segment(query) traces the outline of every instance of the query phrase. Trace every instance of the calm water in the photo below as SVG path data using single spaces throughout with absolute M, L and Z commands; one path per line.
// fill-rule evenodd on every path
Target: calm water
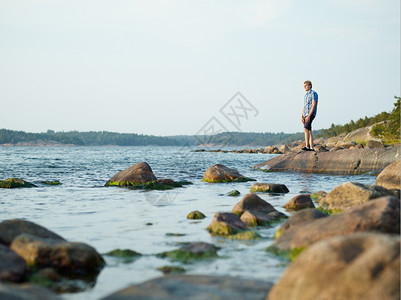
M 164 275 L 156 269 L 169 264 L 184 267 L 189 274 L 227 275 L 275 282 L 285 267 L 285 263 L 265 250 L 272 242 L 273 235 L 278 226 L 258 230 L 264 238 L 256 241 L 232 241 L 221 238 L 212 238 L 206 230 L 216 212 L 231 211 L 232 207 L 248 192 L 253 182 L 241 183 L 209 184 L 201 182 L 205 170 L 216 162 L 235 168 L 244 175 L 255 179 L 259 182 L 282 183 L 289 187 L 290 193 L 278 196 L 259 195 L 277 209 L 290 215 L 281 207 L 290 199 L 301 192 L 329 191 L 340 184 L 350 180 L 373 185 L 375 176 L 334 176 L 293 173 L 266 173 L 250 168 L 275 156 L 264 154 L 205 153 L 190 153 L 190 148 L 170 147 L 0 147 L 0 179 L 18 177 L 37 184 L 39 188 L 25 189 L 0 189 L 0 220 L 20 218 L 35 222 L 55 232 L 70 241 L 84 242 L 96 248 L 100 254 L 118 248 L 129 248 L 145 255 L 131 263 L 124 263 L 113 258 L 105 257 L 107 264 L 98 277 L 95 287 L 84 292 L 64 294 L 64 299 L 98 299 L 133 283 L 138 283 Z M 157 177 L 192 181 L 193 185 L 170 191 L 152 191 L 146 192 L 114 187 L 102 187 L 115 173 L 141 161 L 148 161 Z M 218 253 L 222 258 L 187 264 L 181 264 L 156 257 L 152 254 L 179 248 L 179 243 L 201 241 L 212 243 L 222 248 Z M 207 216 L 201 221 L 187 220 L 185 215 L 194 210 L 200 210 Z M 44 186 L 38 182 L 45 180 L 60 180 L 62 186 Z M 234 189 L 240 190 L 242 196 L 230 197 L 223 195 Z M 172 236 L 167 233 L 178 233 L 184 236 Z

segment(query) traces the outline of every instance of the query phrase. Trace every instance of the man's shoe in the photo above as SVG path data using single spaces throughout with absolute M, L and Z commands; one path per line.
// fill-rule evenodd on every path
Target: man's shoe
M 304 147 L 300 150 L 309 151 L 309 149 L 310 148 Z
M 315 151 L 314 148 L 308 148 L 308 151 Z

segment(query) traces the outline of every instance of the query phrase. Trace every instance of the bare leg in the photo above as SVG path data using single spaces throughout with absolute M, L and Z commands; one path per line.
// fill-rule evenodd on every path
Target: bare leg
M 310 146 L 310 141 L 311 131 L 305 128 L 304 127 L 305 139 L 306 147 L 309 148 Z
M 312 131 L 311 130 L 307 130 L 309 131 L 309 145 L 310 149 L 313 149 L 313 138 Z

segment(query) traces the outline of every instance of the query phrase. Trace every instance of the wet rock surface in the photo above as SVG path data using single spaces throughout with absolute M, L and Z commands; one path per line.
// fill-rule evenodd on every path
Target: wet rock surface
M 109 300 L 142 299 L 159 300 L 180 299 L 184 300 L 191 299 L 219 299 L 223 300 L 264 299 L 272 286 L 272 283 L 255 280 L 250 280 L 225 276 L 180 275 L 170 275 L 163 277 L 154 279 L 140 284 L 134 285 L 108 296 L 102 299 Z
M 292 262 L 272 289 L 266 299 L 271 300 L 294 299 L 400 299 L 400 238 L 396 235 L 391 235 L 368 233 L 359 233 L 352 235 L 340 236 L 321 241 L 313 245 L 302 253 Z

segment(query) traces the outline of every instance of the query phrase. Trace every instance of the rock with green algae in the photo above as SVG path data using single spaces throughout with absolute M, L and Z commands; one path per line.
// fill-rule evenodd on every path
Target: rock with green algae
M 206 216 L 201 212 L 197 210 L 191 212 L 187 215 L 187 219 L 204 219 Z
M 236 197 L 234 196 L 239 196 L 241 193 L 237 190 L 233 190 L 229 192 L 228 191 L 227 196 Z
M 186 269 L 176 266 L 163 266 L 156 269 L 162 272 L 166 275 L 169 274 L 178 274 L 185 273 L 186 271 Z
M 132 259 L 141 256 L 141 254 L 135 251 L 128 249 L 115 249 L 104 254 L 104 255 L 109 256 L 126 259 Z
M 0 188 L 10 188 L 8 189 L 15 188 L 27 188 L 36 187 L 36 185 L 18 178 L 11 178 L 4 180 L 0 180 Z
M 212 222 L 207 228 L 211 235 L 216 236 L 221 236 L 226 237 L 232 239 L 249 240 L 256 239 L 259 237 L 257 233 L 253 231 L 243 222 L 241 220 L 236 214 L 232 213 L 216 213 Z
M 253 193 L 259 192 L 270 193 L 288 193 L 289 191 L 286 185 L 282 184 L 268 183 L 256 183 L 251 186 L 250 192 Z
M 239 173 L 236 169 L 230 168 L 224 165 L 220 164 L 216 164 L 208 168 L 204 174 L 202 181 L 206 182 L 217 183 L 238 182 L 255 181 L 255 179 L 252 179 L 244 176 Z
M 47 185 L 58 186 L 56 185 L 61 185 L 62 183 L 60 181 L 56 180 L 52 180 L 48 181 L 40 181 L 40 183 Z
M 178 249 L 158 254 L 159 257 L 168 258 L 176 261 L 180 261 L 187 262 L 196 259 L 214 258 L 218 257 L 217 252 L 220 248 L 208 243 L 204 242 L 196 242 L 185 245 Z

